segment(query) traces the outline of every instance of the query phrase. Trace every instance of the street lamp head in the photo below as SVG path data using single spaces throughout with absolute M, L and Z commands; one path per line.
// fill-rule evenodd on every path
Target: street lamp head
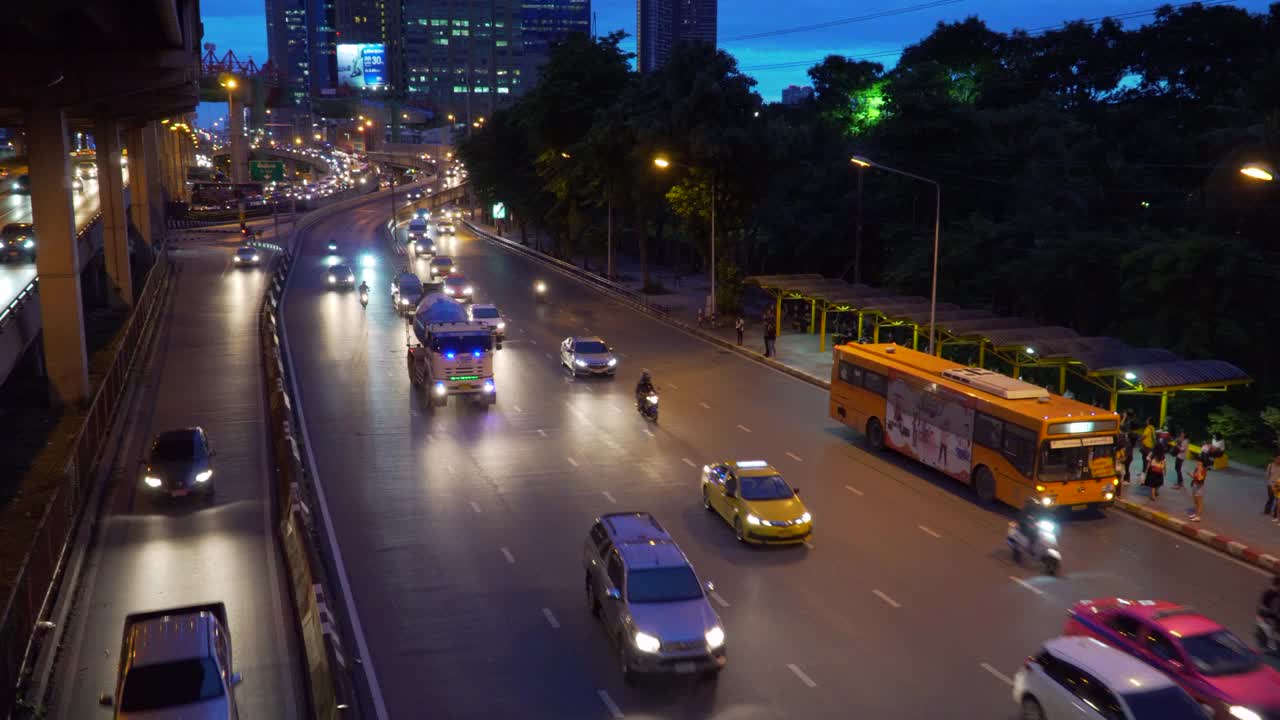
M 567 152 L 560 152 L 560 156 L 565 159 L 571 159 L 573 155 Z
M 670 160 L 666 158 L 661 156 L 656 156 L 653 160 L 654 165 L 659 168 L 664 169 L 669 168 L 671 164 Z
M 873 163 L 868 159 L 864 157 L 860 156 L 852 156 L 850 159 L 851 162 L 856 165 L 863 168 L 872 167 Z
M 1251 163 L 1240 168 L 1239 172 L 1248 177 L 1257 180 L 1271 182 L 1274 178 L 1274 170 L 1270 166 L 1260 163 Z

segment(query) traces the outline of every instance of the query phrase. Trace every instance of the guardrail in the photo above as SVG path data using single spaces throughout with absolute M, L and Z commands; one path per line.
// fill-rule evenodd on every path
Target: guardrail
M 63 470 L 63 480 L 46 505 L 34 538 L 21 566 L 11 594 L 0 617 L 0 712 L 7 714 L 27 685 L 31 659 L 37 655 L 40 622 L 46 617 L 58 590 L 69 546 L 81 519 L 88 499 L 93 491 L 104 444 L 109 434 L 123 395 L 141 358 L 150 345 L 156 324 L 171 289 L 173 271 L 164 254 L 160 252 L 156 263 L 148 273 L 143 290 L 120 336 L 115 357 L 99 384 L 71 447 L 69 460 Z
M 30 281 L 4 309 L 0 311 L 0 332 L 3 332 L 7 323 L 12 322 L 17 311 L 22 309 L 22 300 L 30 295 L 38 292 L 38 276 Z M 79 243 L 85 242 L 87 237 L 101 221 L 101 212 L 97 212 L 77 233 L 75 241 Z M 92 254 L 82 256 L 86 262 Z
M 463 223 L 475 234 L 518 253 L 522 254 L 563 274 L 572 276 L 623 302 L 640 307 L 647 311 L 665 316 L 670 314 L 669 307 L 653 301 L 646 295 L 613 282 L 604 277 L 519 243 L 494 234 L 469 221 Z

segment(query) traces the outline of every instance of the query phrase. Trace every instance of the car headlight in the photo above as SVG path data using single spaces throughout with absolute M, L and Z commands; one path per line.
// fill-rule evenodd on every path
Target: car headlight
M 1262 720 L 1261 715 L 1250 709 L 1242 706 L 1234 705 L 1227 708 L 1231 717 L 1241 720 Z
M 255 262 L 260 260 L 260 256 L 258 254 L 254 254 L 252 257 L 252 261 L 256 261 Z
M 723 630 L 720 626 L 716 626 L 705 633 L 706 643 L 710 649 L 715 649 L 720 647 L 724 644 L 725 638 L 725 634 Z
M 634 637 L 634 644 L 640 651 L 650 653 L 658 653 L 661 644 L 659 638 L 637 630 Z
M 23 244 L 24 249 L 31 249 L 35 247 L 35 241 L 32 239 L 27 239 Z
M 244 261 L 242 260 L 244 259 L 239 256 L 235 256 L 234 258 L 234 262 L 238 263 Z
M 328 275 L 328 282 L 331 284 L 336 282 L 336 278 L 334 276 L 330 275 L 329 277 Z
M 806 523 L 810 522 L 812 518 L 810 513 L 806 510 L 798 520 L 799 523 Z
M 1046 496 L 1041 498 L 1040 502 L 1042 506 L 1047 507 L 1051 506 L 1055 499 L 1051 496 Z
M 350 282 L 354 282 L 354 274 L 350 274 L 349 276 L 348 274 L 347 281 Z
M 464 288 L 463 293 L 467 295 L 471 295 L 473 292 L 473 288 L 469 286 L 468 286 Z
M 152 476 L 145 476 L 144 481 L 147 486 L 153 488 L 158 488 L 161 486 L 162 482 L 160 478 Z
M 587 363 L 583 360 L 579 359 L 575 359 L 574 362 L 575 366 L 580 367 L 586 367 Z
M 402 297 L 401 300 L 401 304 L 405 306 L 407 306 L 410 304 L 410 300 L 406 298 Z
M 758 517 L 753 514 L 747 514 L 747 520 L 748 524 L 753 525 L 761 525 L 761 521 Z
M 505 322 L 499 322 L 497 323 L 497 327 L 500 331 L 501 330 L 505 329 Z
M 214 472 L 210 469 L 206 469 L 195 476 L 195 481 L 198 483 L 203 483 L 208 481 L 211 477 Z

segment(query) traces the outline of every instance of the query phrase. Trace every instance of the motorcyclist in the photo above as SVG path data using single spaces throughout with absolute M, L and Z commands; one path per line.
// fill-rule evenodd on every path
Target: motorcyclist
M 358 290 L 366 293 L 370 291 L 370 288 L 366 280 L 362 280 L 361 284 L 359 285 Z
M 1277 628 L 1280 623 L 1280 576 L 1274 576 L 1270 585 L 1262 593 L 1258 603 L 1257 614 L 1268 626 L 1268 634 L 1274 639 L 1276 635 Z
M 1039 540 L 1041 531 L 1039 524 L 1042 514 L 1042 506 L 1033 499 L 1029 499 L 1019 514 L 1017 522 L 1019 531 L 1026 540 L 1028 548 L 1034 547 Z
M 656 386 L 653 383 L 650 373 L 644 369 L 635 389 L 635 394 L 637 407 L 642 407 L 641 403 L 646 396 L 657 392 Z

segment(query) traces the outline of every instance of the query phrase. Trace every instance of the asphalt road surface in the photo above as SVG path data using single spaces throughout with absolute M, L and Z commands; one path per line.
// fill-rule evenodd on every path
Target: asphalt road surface
M 268 276 L 262 269 L 235 269 L 230 262 L 238 237 L 193 235 L 172 255 L 182 268 L 170 304 L 125 428 L 125 442 L 113 468 L 113 489 L 84 573 L 78 605 L 55 674 L 53 718 L 73 720 L 103 716 L 96 698 L 114 687 L 124 616 L 130 612 L 222 600 L 227 606 L 235 669 L 244 676 L 236 691 L 241 718 L 301 718 L 305 707 L 295 626 L 269 507 L 268 443 L 256 320 Z M 154 432 L 194 425 L 204 426 L 213 447 L 216 495 L 212 503 L 193 497 L 159 501 L 140 487 L 140 464 Z
M 1010 515 L 978 506 L 965 487 L 896 456 L 867 452 L 855 433 L 827 419 L 827 393 L 673 329 L 485 241 L 460 233 L 451 252 L 483 301 L 496 303 L 508 317 L 508 343 L 495 357 L 498 404 L 489 409 L 459 405 L 433 410 L 410 388 L 405 366 L 406 322 L 393 311 L 388 290 L 393 267 L 377 234 L 386 209 L 376 206 L 353 210 L 319 225 L 305 237 L 286 303 L 286 324 L 311 447 L 368 653 L 364 663 L 389 717 L 487 718 L 1013 718 L 1009 679 L 1039 643 L 1060 633 L 1069 604 L 1090 597 L 1168 598 L 1190 603 L 1249 638 L 1254 601 L 1267 580 L 1261 573 L 1116 512 L 1075 517 L 1062 527 L 1063 576 L 1051 579 L 1013 563 L 1002 541 Z M 621 510 L 649 510 L 671 531 L 703 579 L 714 581 L 727 635 L 728 665 L 717 680 L 648 679 L 631 688 L 623 685 L 606 635 L 588 613 L 582 591 L 581 547 L 594 516 Z M 730 528 L 700 506 L 699 469 L 707 460 L 768 459 L 798 488 L 816 520 L 812 547 L 753 548 L 736 545 Z M 573 379 L 557 363 L 558 342 L 570 334 L 599 334 L 621 353 L 618 379 Z M 326 289 L 324 243 L 336 236 L 348 255 L 372 254 L 377 262 L 360 272 L 374 290 L 365 311 L 352 293 Z M 661 424 L 650 427 L 633 409 L 632 390 L 642 368 L 651 369 L 663 395 Z M 550 285 L 550 303 L 534 304 L 530 285 L 541 276 Z
M 36 275 L 36 265 L 32 262 L 0 263 L 0 308 L 6 306 Z M 30 196 L 11 192 L 0 194 L 0 228 L 10 223 L 31 222 Z M 77 230 L 83 227 L 99 212 L 99 201 L 96 180 L 85 180 L 86 187 L 84 193 L 72 193 Z

